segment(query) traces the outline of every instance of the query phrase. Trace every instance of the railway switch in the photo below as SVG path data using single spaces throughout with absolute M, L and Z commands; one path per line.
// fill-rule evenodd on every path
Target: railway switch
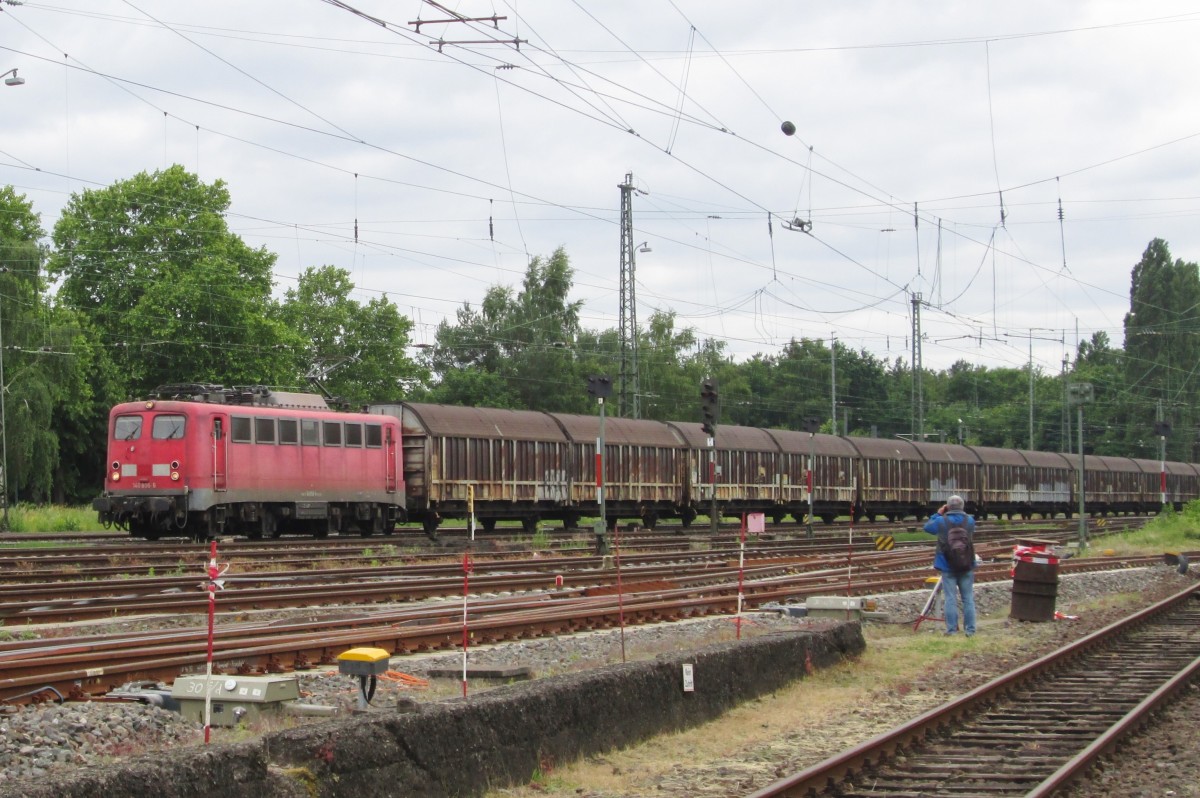
M 361 647 L 348 650 L 338 656 L 339 672 L 346 675 L 357 677 L 359 684 L 358 711 L 365 711 L 373 697 L 376 689 L 378 676 L 388 671 L 390 666 L 390 654 L 385 650 L 377 648 Z
M 204 724 L 206 687 L 211 700 L 211 723 L 215 726 L 235 726 L 242 721 L 255 722 L 264 716 L 282 712 L 286 703 L 297 701 L 300 696 L 298 678 L 293 675 L 241 676 L 215 675 L 211 677 L 196 675 L 177 678 L 171 688 L 171 698 L 178 701 L 180 714 L 187 719 Z

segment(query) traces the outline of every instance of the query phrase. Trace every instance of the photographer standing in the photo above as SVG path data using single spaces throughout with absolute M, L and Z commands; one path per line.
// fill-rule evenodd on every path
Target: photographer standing
M 958 630 L 958 600 L 961 595 L 964 631 L 970 638 L 976 631 L 976 611 L 973 592 L 975 559 L 973 540 L 976 520 L 965 512 L 963 497 L 953 494 L 942 507 L 924 524 L 924 531 L 938 537 L 934 568 L 940 572 L 945 605 L 946 636 L 956 634 Z

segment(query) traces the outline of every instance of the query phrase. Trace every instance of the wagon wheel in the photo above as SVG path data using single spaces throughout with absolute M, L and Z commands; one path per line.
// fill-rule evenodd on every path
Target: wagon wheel
M 485 532 L 494 532 L 497 524 L 497 519 L 493 517 L 488 517 L 479 520 Z
M 523 532 L 531 535 L 536 533 L 539 519 L 538 515 L 529 515 L 521 518 Z
M 423 528 L 426 535 L 432 540 L 438 540 L 438 527 L 440 523 L 440 519 L 435 515 L 427 515 L 423 520 Z
M 681 527 L 685 529 L 689 528 L 696 518 L 698 513 L 692 508 L 688 507 L 680 510 Z
M 649 530 L 653 530 L 657 527 L 658 518 L 657 514 L 653 513 L 646 513 L 642 518 L 642 525 Z

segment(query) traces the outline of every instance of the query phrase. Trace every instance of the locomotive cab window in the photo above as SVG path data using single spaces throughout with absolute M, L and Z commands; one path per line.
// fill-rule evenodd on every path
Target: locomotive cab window
M 299 439 L 298 424 L 296 419 L 279 419 L 278 424 L 278 440 L 280 444 L 291 445 L 297 444 Z
M 324 439 L 325 446 L 340 446 L 342 443 L 342 424 L 339 422 L 331 422 L 327 421 L 323 423 Z
M 177 414 L 157 415 L 152 422 L 152 438 L 156 440 L 165 440 L 180 439 L 184 438 L 185 422 L 185 416 Z
M 345 423 L 345 445 L 348 447 L 362 447 L 363 443 L 362 429 L 362 425 L 357 423 Z
M 140 415 L 128 415 L 126 416 L 119 416 L 115 419 L 113 436 L 115 440 L 124 441 L 136 440 L 140 437 L 142 429 L 143 420 Z
M 247 417 L 242 417 L 234 416 L 231 420 L 231 437 L 233 442 L 238 443 L 250 443 L 252 439 L 251 436 L 251 419 Z
M 375 424 L 365 424 L 366 440 L 366 446 L 370 448 L 379 448 L 382 444 L 382 426 Z
M 307 446 L 315 446 L 320 444 L 319 428 L 318 421 L 310 419 L 302 419 L 300 428 L 301 438 L 301 444 Z
M 254 418 L 255 438 L 256 443 L 275 443 L 275 420 L 272 418 L 260 418 Z

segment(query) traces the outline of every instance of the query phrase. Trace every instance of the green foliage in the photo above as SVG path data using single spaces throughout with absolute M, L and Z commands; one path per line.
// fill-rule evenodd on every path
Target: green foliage
M 225 218 L 231 199 L 221 180 L 207 185 L 181 167 L 175 166 L 152 174 L 142 173 L 104 188 L 72 195 L 53 231 L 54 246 L 47 266 L 50 277 L 62 280 L 57 295 L 60 302 L 84 315 L 115 364 L 122 395 L 144 395 L 159 384 L 195 381 L 234 384 L 290 384 L 296 376 L 287 352 L 296 347 L 299 339 L 266 313 L 274 304 L 271 296 L 274 255 L 263 249 L 253 250 L 228 230 Z
M 349 401 L 352 406 L 407 398 L 413 387 L 427 383 L 429 372 L 406 355 L 412 323 L 384 296 L 362 304 L 350 298 L 354 286 L 346 270 L 329 265 L 318 268 L 309 268 L 300 277 L 296 288 L 287 291 L 279 316 L 288 328 L 297 333 L 304 342 L 296 368 L 304 373 L 315 367 L 330 372 L 324 386 L 331 394 Z
M 521 291 L 516 293 L 509 287 L 494 286 L 488 291 L 478 311 L 466 303 L 458 310 L 456 326 L 444 321 L 438 328 L 435 345 L 429 356 L 430 367 L 439 380 L 429 396 L 434 401 L 454 404 L 581 412 L 589 411 L 580 363 L 575 359 L 576 341 L 580 333 L 579 312 L 582 303 L 568 301 L 574 272 L 562 247 L 547 260 L 537 256 L 529 263 Z

